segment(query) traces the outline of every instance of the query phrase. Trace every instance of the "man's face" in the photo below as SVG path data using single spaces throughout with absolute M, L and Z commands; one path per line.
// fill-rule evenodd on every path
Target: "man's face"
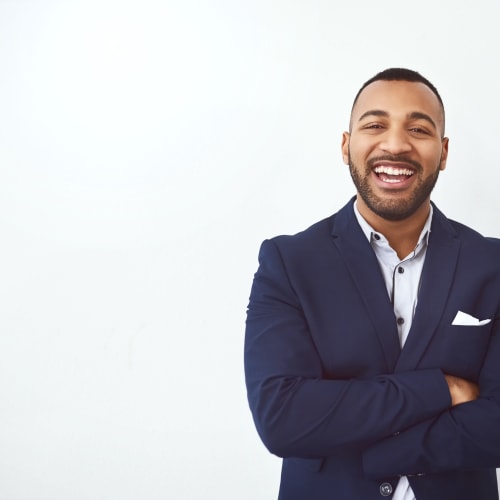
M 362 91 L 352 111 L 350 131 L 343 134 L 342 151 L 344 162 L 349 165 L 351 175 L 358 192 L 358 204 L 386 220 L 405 220 L 429 202 L 431 193 L 440 171 L 445 169 L 448 147 L 448 139 L 442 137 L 444 126 L 443 111 L 437 98 L 427 86 L 418 82 L 394 81 L 375 81 Z

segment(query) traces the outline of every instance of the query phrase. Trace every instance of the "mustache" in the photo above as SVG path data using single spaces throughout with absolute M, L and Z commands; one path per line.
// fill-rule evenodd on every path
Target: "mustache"
M 419 172 L 423 169 L 420 163 L 414 160 L 403 155 L 383 155 L 376 157 L 372 158 L 367 161 L 367 165 L 369 168 L 373 168 L 373 165 L 377 162 L 384 161 L 397 162 L 401 162 L 406 163 L 414 167 Z

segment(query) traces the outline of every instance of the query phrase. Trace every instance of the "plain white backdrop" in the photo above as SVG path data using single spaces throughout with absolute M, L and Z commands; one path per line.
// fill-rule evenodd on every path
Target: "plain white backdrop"
M 138 499 L 275 500 L 281 461 L 268 453 L 258 439 L 246 403 L 242 359 L 245 310 L 260 243 L 265 237 L 298 231 L 341 208 L 354 191 L 340 154 L 340 134 L 347 127 L 351 102 L 359 86 L 376 72 L 394 65 L 419 70 L 438 87 L 446 104 L 450 153 L 447 170 L 442 174 L 433 198 L 444 212 L 488 235 L 500 236 L 500 212 L 498 147 L 500 134 L 499 4 L 496 0 L 439 2 L 295 0 L 98 0 L 0 0 L 0 500 L 133 500 Z

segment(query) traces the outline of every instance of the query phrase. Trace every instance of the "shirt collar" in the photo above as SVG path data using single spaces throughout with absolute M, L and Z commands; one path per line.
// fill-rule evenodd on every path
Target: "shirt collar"
M 371 244 L 375 240 L 381 240 L 382 238 L 386 241 L 385 236 L 381 233 L 375 231 L 370 225 L 363 217 L 360 213 L 357 204 L 357 200 L 353 205 L 355 215 L 360 226 L 367 239 Z M 418 248 L 425 239 L 426 246 L 427 245 L 431 230 L 431 226 L 433 213 L 433 207 L 430 203 L 430 209 L 429 214 L 424 225 L 420 234 L 416 248 Z

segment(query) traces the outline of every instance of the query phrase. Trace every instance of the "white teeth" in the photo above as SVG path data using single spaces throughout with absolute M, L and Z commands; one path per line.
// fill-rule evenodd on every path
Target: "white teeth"
M 376 174 L 384 173 L 388 175 L 399 176 L 403 175 L 407 176 L 411 176 L 414 172 L 412 170 L 403 168 L 399 168 L 388 166 L 379 166 L 374 169 L 374 170 Z

